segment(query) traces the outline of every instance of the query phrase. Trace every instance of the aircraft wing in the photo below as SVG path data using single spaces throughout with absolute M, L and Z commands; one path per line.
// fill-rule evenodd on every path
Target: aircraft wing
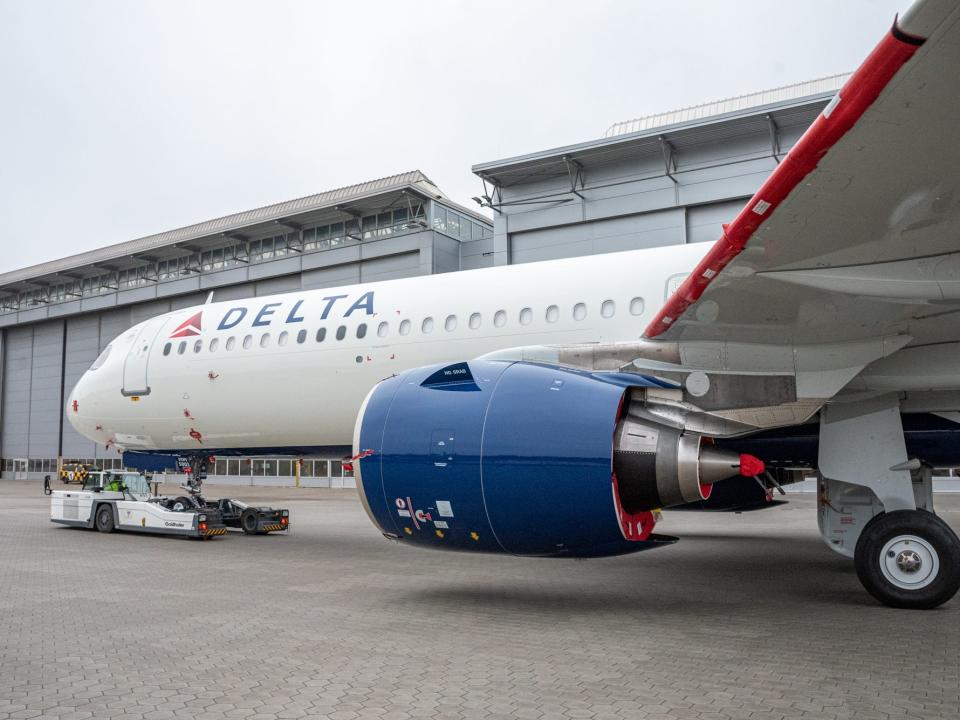
M 758 191 L 645 330 L 645 337 L 691 345 L 716 343 L 800 347 L 876 341 L 893 336 L 913 345 L 960 341 L 960 5 L 953 0 L 921 0 L 900 18 Z

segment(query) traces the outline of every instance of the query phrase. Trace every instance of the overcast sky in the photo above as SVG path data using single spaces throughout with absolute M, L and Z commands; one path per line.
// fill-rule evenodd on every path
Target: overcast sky
M 743 0 L 599 1 L 365 2 L 224 1 L 179 2 L 0 0 L 0 272 L 228 214 L 419 167 L 456 201 L 470 204 L 481 183 L 469 170 L 472 164 L 600 137 L 613 122 L 851 70 L 859 64 L 909 0 Z

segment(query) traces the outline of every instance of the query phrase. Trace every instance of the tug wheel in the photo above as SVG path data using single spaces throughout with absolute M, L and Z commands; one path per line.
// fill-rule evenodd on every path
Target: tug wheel
M 95 525 L 97 530 L 104 533 L 111 533 L 114 529 L 114 523 L 113 510 L 111 506 L 107 504 L 102 504 L 97 510 L 95 518 Z
M 240 522 L 243 531 L 247 534 L 258 534 L 258 526 L 259 514 L 254 508 L 248 508 L 241 513 Z
M 920 609 L 934 608 L 950 600 L 960 588 L 960 539 L 944 521 L 932 513 L 919 510 L 900 510 L 875 516 L 864 528 L 857 542 L 854 559 L 858 577 L 867 591 L 883 604 L 897 608 Z
M 194 510 L 195 506 L 191 499 L 185 496 L 181 496 L 174 499 L 173 503 L 171 505 L 171 510 L 178 512 L 185 512 Z

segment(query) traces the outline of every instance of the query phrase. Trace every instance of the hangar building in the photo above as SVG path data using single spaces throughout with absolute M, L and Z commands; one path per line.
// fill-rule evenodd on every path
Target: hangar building
M 724 222 L 731 220 L 838 90 L 847 76 L 837 76 L 615 124 L 596 140 L 473 166 L 484 190 L 475 200 L 492 211 L 494 220 L 450 200 L 422 172 L 416 171 L 243 212 L 0 275 L 0 467 L 3 477 L 39 478 L 55 471 L 58 457 L 120 466 L 119 455 L 76 434 L 65 419 L 63 398 L 112 337 L 146 318 L 173 309 L 202 303 L 212 289 L 217 299 L 233 299 L 282 292 L 672 244 L 715 241 Z M 222 481 L 262 484 L 292 484 L 295 468 L 288 458 L 219 459 L 213 476 Z M 353 484 L 337 458 L 309 458 L 302 466 L 300 484 L 341 486 Z

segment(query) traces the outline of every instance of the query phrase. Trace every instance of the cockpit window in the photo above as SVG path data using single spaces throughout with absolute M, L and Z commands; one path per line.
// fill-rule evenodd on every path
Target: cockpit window
M 90 367 L 90 371 L 96 370 L 102 366 L 106 361 L 109 356 L 112 346 L 112 344 L 108 344 L 96 359 Z

